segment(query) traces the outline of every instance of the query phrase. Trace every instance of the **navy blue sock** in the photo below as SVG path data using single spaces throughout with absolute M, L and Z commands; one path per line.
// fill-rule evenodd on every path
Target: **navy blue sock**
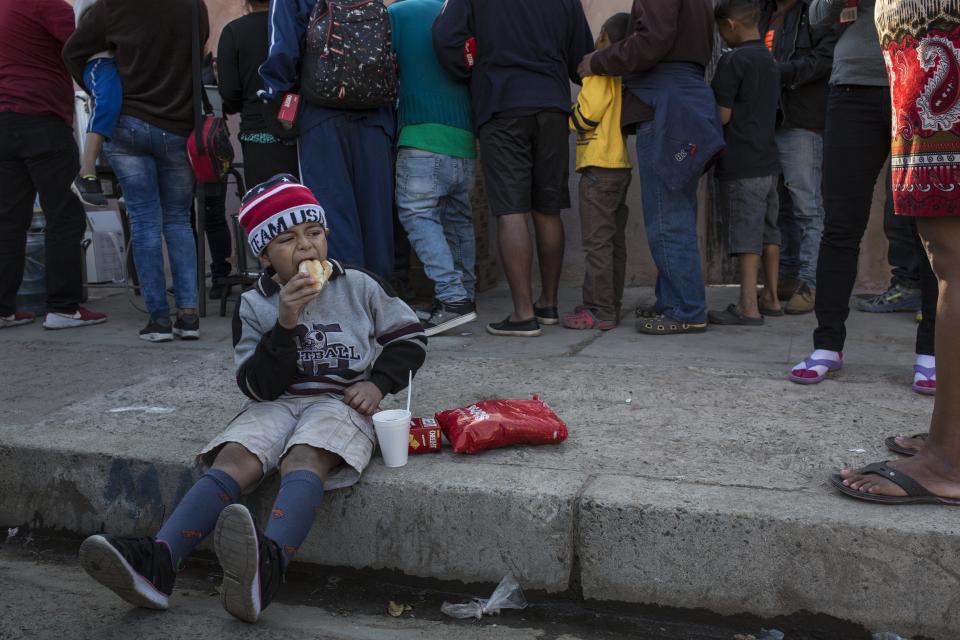
M 285 569 L 309 532 L 323 498 L 323 482 L 319 476 L 309 470 L 296 470 L 283 475 L 279 492 L 271 513 L 270 519 L 265 532 L 266 537 L 276 542 L 282 551 Z
M 169 548 L 174 569 L 178 568 L 181 562 L 215 527 L 220 514 L 225 507 L 239 500 L 241 492 L 239 485 L 229 474 L 218 469 L 211 469 L 201 477 L 187 493 L 155 537 Z

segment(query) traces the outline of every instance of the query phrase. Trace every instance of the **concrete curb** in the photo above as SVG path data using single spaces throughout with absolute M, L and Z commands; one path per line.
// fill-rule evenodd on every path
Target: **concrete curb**
M 937 508 L 881 509 L 851 501 L 843 506 L 856 514 L 862 527 L 824 515 L 823 502 L 837 497 L 818 493 L 707 485 L 613 475 L 595 475 L 483 463 L 479 458 L 436 458 L 398 470 L 387 470 L 375 459 L 360 486 L 328 495 L 318 523 L 297 559 L 324 565 L 399 570 L 410 575 L 468 582 L 495 582 L 511 570 L 526 588 L 557 592 L 572 590 L 589 599 L 643 603 L 770 616 L 806 610 L 853 620 L 873 629 L 952 639 L 960 628 L 960 524 L 946 534 Z M 191 466 L 61 450 L 4 446 L 0 448 L 0 522 L 61 529 L 84 534 L 105 530 L 122 535 L 142 535 L 155 530 L 195 478 Z M 249 504 L 264 518 L 276 490 L 272 480 Z

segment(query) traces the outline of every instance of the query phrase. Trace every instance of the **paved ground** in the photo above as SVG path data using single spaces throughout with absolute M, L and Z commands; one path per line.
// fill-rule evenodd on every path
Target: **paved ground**
M 487 398 L 527 397 L 539 392 L 570 425 L 571 439 L 560 447 L 510 449 L 467 458 L 450 454 L 413 458 L 406 468 L 392 472 L 375 461 L 360 487 L 331 496 L 321 523 L 302 552 L 303 559 L 328 565 L 398 569 L 412 575 L 490 583 L 509 568 L 528 586 L 590 599 L 638 602 L 769 616 L 808 609 L 854 620 L 874 629 L 892 628 L 946 638 L 960 634 L 960 557 L 956 553 L 960 530 L 953 513 L 937 508 L 885 509 L 842 499 L 826 485 L 827 474 L 840 466 L 884 459 L 883 436 L 925 430 L 933 402 L 910 392 L 914 324 L 910 315 L 851 315 L 846 368 L 838 378 L 811 389 L 787 383 L 786 370 L 809 353 L 813 317 L 770 319 L 766 327 L 712 329 L 704 335 L 658 338 L 634 334 L 631 322 L 607 334 L 548 328 L 540 339 L 504 339 L 487 336 L 479 323 L 431 341 L 428 363 L 415 382 L 415 412 L 421 415 Z M 148 532 L 192 481 L 188 464 L 194 452 L 229 420 L 243 399 L 233 384 L 228 320 L 207 318 L 201 342 L 149 345 L 135 339 L 143 320 L 120 294 L 89 304 L 112 314 L 107 325 L 54 334 L 36 326 L 0 332 L 0 348 L 10 366 L 0 372 L 0 468 L 0 521 L 89 532 L 101 529 Z M 507 312 L 507 294 L 500 290 L 481 299 L 482 320 L 501 319 Z M 709 293 L 716 307 L 733 300 L 736 290 L 718 287 Z M 627 304 L 648 298 L 648 290 L 629 290 Z M 563 291 L 565 306 L 576 303 L 576 291 Z

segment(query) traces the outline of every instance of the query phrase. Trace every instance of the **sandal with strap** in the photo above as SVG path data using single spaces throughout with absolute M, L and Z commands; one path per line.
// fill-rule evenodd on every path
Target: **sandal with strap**
M 914 381 L 912 385 L 912 390 L 919 394 L 932 396 L 936 394 L 936 367 L 926 367 L 919 365 L 914 365 L 914 373 L 924 376 L 925 380 Z
M 637 320 L 636 326 L 636 330 L 640 333 L 651 335 L 674 335 L 688 333 L 701 333 L 706 331 L 707 327 L 707 323 L 689 323 L 676 320 L 664 314 L 660 314 L 652 317 L 642 317 Z
M 886 496 L 867 493 L 856 490 L 843 484 L 844 478 L 839 474 L 833 474 L 830 478 L 831 484 L 838 490 L 848 496 L 861 500 L 875 503 L 896 505 L 917 504 L 926 504 L 952 506 L 960 506 L 960 500 L 936 496 L 910 476 L 890 466 L 885 462 L 879 462 L 865 466 L 857 471 L 862 475 L 877 475 L 883 477 L 897 485 L 906 492 L 908 496 Z
M 890 436 L 884 440 L 885 446 L 891 451 L 898 454 L 906 456 L 913 456 L 917 454 L 919 450 L 904 447 L 898 444 L 896 440 L 897 436 Z M 929 435 L 928 433 L 919 433 L 909 437 L 912 439 L 926 441 Z
M 598 319 L 590 309 L 584 307 L 580 307 L 573 313 L 564 315 L 561 322 L 565 328 L 579 330 L 585 330 L 598 329 L 602 331 L 608 331 L 616 327 L 616 321 Z
M 803 362 L 805 369 L 795 369 L 790 372 L 789 376 L 789 380 L 798 384 L 809 385 L 820 383 L 832 374 L 838 371 L 842 368 L 842 358 L 840 361 L 825 359 L 815 359 L 808 357 Z M 822 366 L 827 368 L 826 372 L 822 374 L 817 374 L 812 368 L 818 366 Z M 812 376 L 802 375 L 806 373 L 814 374 Z

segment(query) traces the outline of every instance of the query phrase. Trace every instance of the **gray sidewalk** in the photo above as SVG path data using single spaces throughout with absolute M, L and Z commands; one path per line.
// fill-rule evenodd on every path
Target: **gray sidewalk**
M 511 569 L 526 588 L 573 592 L 589 598 L 773 615 L 806 610 L 850 619 L 875 629 L 953 639 L 960 634 L 960 525 L 955 512 L 941 507 L 884 508 L 844 499 L 829 488 L 826 475 L 841 467 L 889 458 L 881 443 L 886 435 L 926 431 L 933 402 L 911 393 L 914 323 L 911 314 L 874 316 L 851 314 L 845 369 L 838 378 L 809 389 L 788 383 L 785 372 L 809 353 L 814 317 L 771 318 L 763 328 L 714 328 L 702 335 L 652 338 L 634 333 L 631 320 L 608 334 L 547 328 L 540 339 L 493 338 L 477 323 L 431 341 L 427 363 L 415 381 L 415 414 L 423 415 L 489 398 L 522 398 L 538 392 L 570 426 L 570 438 L 563 446 L 507 449 L 473 456 L 433 455 L 412 457 L 408 467 L 390 471 L 376 458 L 359 486 L 331 495 L 298 559 L 328 565 L 397 569 L 412 575 L 476 582 L 494 582 Z M 201 342 L 150 345 L 135 338 L 144 321 L 119 294 L 89 304 L 112 315 L 105 326 L 47 333 L 37 325 L 0 331 L 3 365 L 0 381 L 0 523 L 131 534 L 152 532 L 192 482 L 191 457 L 234 416 L 243 398 L 234 384 L 229 319 L 206 318 Z M 480 300 L 482 321 L 499 320 L 508 312 L 508 296 L 502 288 Z M 734 300 L 736 289 L 716 288 L 709 292 L 714 308 Z M 254 498 L 261 513 L 270 506 L 272 490 Z M 627 304 L 650 297 L 646 289 L 630 289 Z M 577 303 L 577 290 L 562 291 L 565 309 Z

